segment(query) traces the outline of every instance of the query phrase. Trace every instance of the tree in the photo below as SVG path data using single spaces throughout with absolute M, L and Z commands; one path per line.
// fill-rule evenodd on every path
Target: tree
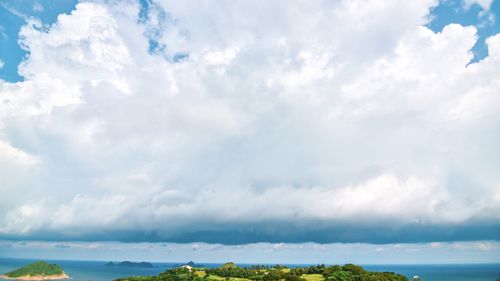
M 237 268 L 237 265 L 234 263 L 232 262 L 228 262 L 224 264 L 221 267 L 221 269 L 233 269 Z

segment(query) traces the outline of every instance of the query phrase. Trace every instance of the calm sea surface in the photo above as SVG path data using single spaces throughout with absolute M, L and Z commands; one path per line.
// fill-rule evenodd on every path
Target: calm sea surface
M 410 278 L 415 275 L 419 275 L 423 281 L 495 281 L 500 278 L 500 264 L 469 264 L 467 265 L 364 265 L 365 268 L 372 271 L 388 271 L 400 273 Z M 56 263 L 63 267 L 66 273 L 71 276 L 73 281 L 111 281 L 117 278 L 136 275 L 156 275 L 168 268 L 179 266 L 179 263 L 153 263 L 154 268 L 145 269 L 133 268 L 109 267 L 102 261 L 85 261 L 49 260 L 47 262 Z M 20 267 L 35 260 L 13 259 L 0 258 L 0 273 L 4 273 Z M 215 267 L 221 264 L 202 264 L 206 267 Z M 288 265 L 292 268 L 300 265 Z

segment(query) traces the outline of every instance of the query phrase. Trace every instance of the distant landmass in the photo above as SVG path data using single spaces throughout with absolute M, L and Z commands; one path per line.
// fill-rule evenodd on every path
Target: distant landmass
M 42 261 L 37 261 L 24 266 L 20 268 L 10 272 L 0 275 L 0 278 L 6 279 L 25 280 L 30 280 L 34 281 L 43 280 L 50 280 L 71 279 L 64 271 L 61 267 L 55 264 L 50 264 L 46 262 Z
M 177 268 L 167 270 L 157 276 L 133 276 L 114 280 L 117 281 L 408 281 L 408 278 L 400 274 L 396 274 L 392 272 L 379 272 L 367 271 L 363 267 L 351 264 L 329 266 L 321 265 L 298 268 L 289 268 L 285 266 L 278 265 L 274 266 L 257 265 L 249 267 L 238 267 L 234 262 L 228 262 L 217 268 L 203 268 L 184 265 Z
M 186 263 L 181 266 L 197 267 L 203 267 L 203 265 L 194 263 L 193 261 L 190 261 Z
M 148 262 L 139 262 L 121 261 L 123 262 L 116 263 L 110 262 L 106 263 L 106 266 L 127 267 L 132 268 L 152 268 L 154 267 L 153 264 L 152 264 Z

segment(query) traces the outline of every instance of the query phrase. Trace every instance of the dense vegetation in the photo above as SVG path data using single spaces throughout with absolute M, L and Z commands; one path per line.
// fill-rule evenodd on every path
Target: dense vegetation
M 42 276 L 55 275 L 59 275 L 63 274 L 63 269 L 59 266 L 55 264 L 49 264 L 45 262 L 41 261 L 36 262 L 32 263 L 25 266 L 16 270 L 6 273 L 5 275 L 12 278 L 28 276 Z
M 239 267 L 232 263 L 227 263 L 220 267 L 208 269 L 198 268 L 193 269 L 182 267 L 168 270 L 157 276 L 130 277 L 116 280 L 117 281 L 409 281 L 406 277 L 402 275 L 389 272 L 371 272 L 367 271 L 361 267 L 352 264 L 330 266 L 320 265 L 302 268 L 289 268 L 281 266 L 266 267 L 268 266 Z

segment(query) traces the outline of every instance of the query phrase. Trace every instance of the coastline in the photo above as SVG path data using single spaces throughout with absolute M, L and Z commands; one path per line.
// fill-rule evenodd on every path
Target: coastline
M 62 274 L 56 275 L 50 275 L 40 276 L 42 275 L 36 276 L 27 276 L 15 277 L 11 277 L 4 275 L 0 275 L 0 279 L 13 280 L 24 280 L 31 281 L 50 280 L 56 280 L 71 279 L 64 271 Z

